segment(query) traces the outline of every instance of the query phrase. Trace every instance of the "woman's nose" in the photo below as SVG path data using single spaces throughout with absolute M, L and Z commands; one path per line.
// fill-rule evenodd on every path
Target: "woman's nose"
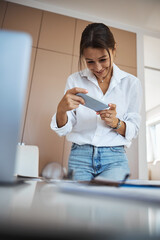
M 100 63 L 96 63 L 95 66 L 95 71 L 99 72 L 102 68 L 102 67 Z

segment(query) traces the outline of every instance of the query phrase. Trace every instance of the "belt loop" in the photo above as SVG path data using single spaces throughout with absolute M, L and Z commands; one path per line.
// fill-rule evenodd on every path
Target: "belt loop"
M 94 170 L 95 168 L 94 158 L 95 150 L 95 146 L 92 145 L 93 150 L 92 155 L 92 164 Z

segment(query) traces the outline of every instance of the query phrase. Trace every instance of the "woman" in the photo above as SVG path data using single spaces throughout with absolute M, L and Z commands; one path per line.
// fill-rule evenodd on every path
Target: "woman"
M 140 113 L 142 89 L 140 81 L 134 76 L 119 69 L 114 63 L 114 59 L 116 51 L 116 45 L 113 34 L 107 26 L 101 23 L 92 23 L 87 26 L 82 33 L 80 45 L 80 55 L 79 59 L 80 69 L 82 69 L 82 63 L 86 62 L 87 68 L 69 76 L 66 86 L 65 93 L 57 108 L 57 112 L 53 117 L 51 123 L 51 128 L 60 136 L 66 135 L 68 140 L 72 142 L 71 150 L 68 163 L 68 169 L 74 171 L 74 180 L 84 180 L 88 181 L 98 176 L 113 180 L 122 180 L 129 172 L 128 160 L 125 151 L 125 146 L 129 147 L 133 138 L 137 137 L 140 124 Z M 76 95 L 78 93 L 84 93 L 90 96 L 108 104 L 110 108 L 102 111 L 96 112 L 84 106 L 84 99 Z

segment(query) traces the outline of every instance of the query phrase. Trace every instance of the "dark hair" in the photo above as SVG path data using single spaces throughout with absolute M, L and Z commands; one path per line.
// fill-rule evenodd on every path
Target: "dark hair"
M 92 23 L 87 26 L 86 27 L 82 33 L 81 38 L 80 45 L 79 64 L 79 68 L 82 69 L 82 60 L 84 49 L 89 48 L 87 47 L 98 48 L 106 49 L 110 57 L 109 49 L 112 49 L 112 51 L 115 47 L 115 40 L 113 35 L 110 29 L 105 24 L 101 23 Z

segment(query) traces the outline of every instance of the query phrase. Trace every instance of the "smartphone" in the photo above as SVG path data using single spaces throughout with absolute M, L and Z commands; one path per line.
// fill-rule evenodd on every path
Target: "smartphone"
M 109 108 L 108 104 L 106 104 L 89 96 L 89 95 L 81 93 L 78 93 L 75 95 L 79 96 L 83 98 L 85 102 L 84 106 L 89 108 L 97 112 L 98 111 L 104 110 L 105 109 L 109 109 Z

